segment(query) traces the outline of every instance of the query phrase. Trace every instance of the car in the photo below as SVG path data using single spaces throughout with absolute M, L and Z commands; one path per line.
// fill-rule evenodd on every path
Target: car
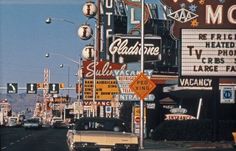
M 125 123 L 121 120 L 116 118 L 91 117 L 84 117 L 75 121 L 73 128 L 69 129 L 67 133 L 67 143 L 70 151 L 138 151 L 139 147 L 139 140 L 137 135 L 132 133 L 131 132 L 127 127 Z
M 32 118 L 28 119 L 24 122 L 23 127 L 26 129 L 37 129 L 42 127 L 42 125 L 39 119 L 40 118 Z
M 51 128 L 55 122 L 58 121 L 63 121 L 62 117 L 54 117 L 51 119 L 50 126 L 51 124 Z
M 52 123 L 51 127 L 54 128 L 68 128 L 68 125 L 62 120 L 56 120 Z

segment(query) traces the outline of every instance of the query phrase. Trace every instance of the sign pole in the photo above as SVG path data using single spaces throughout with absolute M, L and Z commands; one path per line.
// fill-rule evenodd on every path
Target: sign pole
M 213 88 L 212 92 L 213 91 L 212 93 L 214 100 L 212 100 L 213 102 L 213 135 L 212 139 L 214 140 L 212 140 L 213 142 L 218 141 L 219 123 L 218 112 L 220 99 L 219 90 L 219 78 L 217 77 L 215 78 L 213 78 L 213 85 L 212 90 Z
M 144 6 L 145 0 L 142 0 L 141 15 L 141 73 L 145 72 L 144 71 Z M 144 134 L 144 104 L 143 99 L 140 99 L 140 149 L 143 149 L 144 147 L 144 136 L 143 138 Z

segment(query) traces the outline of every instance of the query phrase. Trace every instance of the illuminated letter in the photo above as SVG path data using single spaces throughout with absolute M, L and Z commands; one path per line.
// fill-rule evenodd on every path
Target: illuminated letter
M 236 5 L 233 5 L 229 8 L 227 16 L 228 17 L 228 21 L 233 24 L 236 24 L 236 19 L 234 18 L 233 17 L 233 13 L 236 9 Z
M 223 5 L 218 5 L 216 10 L 215 13 L 213 11 L 211 5 L 206 5 L 206 24 L 210 24 L 212 20 L 212 24 L 216 24 L 217 21 L 217 24 L 222 24 L 222 15 Z

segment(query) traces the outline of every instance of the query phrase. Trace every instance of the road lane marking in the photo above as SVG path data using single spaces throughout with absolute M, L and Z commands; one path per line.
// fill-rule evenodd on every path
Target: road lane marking
M 10 145 L 14 145 L 16 143 L 12 142 L 11 141 Z
M 1 150 L 3 150 L 7 149 L 7 147 L 2 147 Z

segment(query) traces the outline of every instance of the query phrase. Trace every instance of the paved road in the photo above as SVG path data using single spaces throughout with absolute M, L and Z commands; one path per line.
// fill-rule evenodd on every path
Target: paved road
M 44 128 L 37 130 L 26 130 L 23 128 L 1 128 L 0 132 L 1 136 L 1 151 L 52 151 L 68 151 L 68 150 L 65 139 L 66 134 L 66 130 L 64 129 L 58 129 Z
M 26 130 L 23 128 L 0 128 L 0 135 L 1 139 L 0 140 L 1 142 L 0 147 L 1 151 L 68 151 L 68 148 L 66 142 L 66 134 L 67 130 L 65 129 L 61 129 L 43 128 L 39 130 Z M 208 151 L 206 150 L 213 151 L 211 150 L 218 151 L 232 151 L 236 150 L 231 147 L 230 149 L 230 143 L 226 144 L 223 144 L 221 146 L 215 148 L 212 147 L 212 144 L 202 143 L 199 146 L 198 142 L 194 143 L 184 142 L 157 142 L 150 140 L 145 140 L 144 145 L 144 149 L 140 150 L 143 151 L 194 151 L 192 150 L 200 151 Z M 224 148 L 220 147 L 223 145 L 226 147 Z

